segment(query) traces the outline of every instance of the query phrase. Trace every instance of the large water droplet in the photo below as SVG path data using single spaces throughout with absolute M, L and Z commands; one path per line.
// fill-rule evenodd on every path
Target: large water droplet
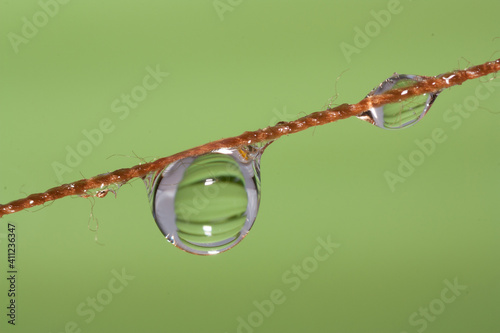
M 260 157 L 265 147 L 250 146 L 243 148 L 221 149 L 208 154 L 179 160 L 167 166 L 163 171 L 147 176 L 145 182 L 149 190 L 149 196 L 155 221 L 167 240 L 179 248 L 193 254 L 206 255 L 216 254 L 231 248 L 241 241 L 248 233 L 254 222 L 258 211 L 260 199 Z
M 379 107 L 373 107 L 357 116 L 359 118 L 369 122 L 383 129 L 398 129 L 405 128 L 414 124 L 420 120 L 429 110 L 439 93 L 439 92 L 431 94 L 425 94 L 404 100 L 397 103 L 386 104 Z M 422 80 L 423 76 L 411 75 L 403 75 L 395 74 L 383 82 L 377 87 L 372 90 L 367 96 L 373 96 L 381 94 L 389 90 L 408 87 Z M 407 90 L 403 90 L 402 95 L 406 94 Z

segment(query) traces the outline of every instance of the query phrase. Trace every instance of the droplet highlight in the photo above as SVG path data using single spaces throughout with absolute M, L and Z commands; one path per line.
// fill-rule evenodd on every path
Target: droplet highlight
M 167 240 L 179 248 L 190 253 L 201 255 L 212 255 L 228 250 L 237 244 L 246 236 L 253 225 L 258 211 L 260 200 L 260 158 L 265 147 L 251 145 L 243 148 L 221 149 L 205 155 L 185 158 L 170 164 L 164 170 L 150 175 L 144 179 L 146 184 L 154 218 L 159 228 Z
M 439 93 L 439 92 L 431 94 L 425 94 L 417 96 L 395 103 L 386 104 L 378 107 L 373 107 L 357 116 L 357 117 L 381 128 L 386 129 L 399 129 L 406 128 L 416 123 L 422 119 L 431 107 Z M 422 76 L 414 75 L 405 75 L 395 74 L 383 82 L 377 87 L 372 90 L 366 97 L 373 96 L 382 94 L 392 89 L 398 89 L 412 86 L 417 82 L 424 80 Z M 405 95 L 407 91 L 403 90 L 401 95 Z

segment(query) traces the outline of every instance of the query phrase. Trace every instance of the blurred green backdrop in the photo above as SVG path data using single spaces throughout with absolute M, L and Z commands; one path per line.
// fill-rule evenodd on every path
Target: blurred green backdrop
M 280 139 L 269 147 L 262 158 L 262 202 L 256 223 L 246 239 L 230 251 L 210 258 L 186 254 L 167 243 L 153 221 L 142 181 L 121 187 L 116 198 L 96 199 L 92 212 L 99 222 L 98 243 L 88 227 L 92 201 L 80 198 L 66 198 L 42 209 L 3 217 L 0 224 L 0 331 L 6 332 L 335 332 L 498 332 L 500 311 L 499 224 L 498 220 L 500 95 L 498 80 L 486 83 L 476 80 L 442 93 L 423 122 L 404 131 L 384 131 L 354 118 Z M 393 73 L 433 75 L 499 58 L 498 1 L 483 1 L 473 16 L 470 1 L 227 1 L 0 1 L 0 92 L 1 203 L 66 182 L 138 164 L 137 156 L 147 159 L 164 156 L 216 139 L 235 135 L 326 108 L 333 98 L 333 104 L 356 102 Z M 7 222 L 17 225 L 17 315 L 15 327 L 7 323 Z M 139 100 L 127 105 L 122 96 L 131 93 L 151 70 L 158 73 L 158 84 Z M 85 134 L 101 131 L 102 137 L 84 148 L 88 154 L 67 164 L 68 151 L 89 142 Z M 388 172 L 396 174 L 411 157 L 415 163 L 391 187 L 386 178 Z M 318 238 L 341 245 L 318 258 Z M 430 144 L 435 129 L 445 134 L 444 142 Z M 417 142 L 429 144 L 427 153 Z

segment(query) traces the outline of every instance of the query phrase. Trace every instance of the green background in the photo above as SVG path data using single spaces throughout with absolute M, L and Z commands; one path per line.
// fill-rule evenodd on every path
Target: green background
M 93 212 L 99 222 L 98 243 L 87 227 L 92 201 L 81 198 L 64 198 L 45 208 L 2 217 L 0 225 L 0 331 L 5 332 L 66 332 L 95 332 L 406 332 L 498 332 L 500 321 L 499 221 L 498 217 L 500 97 L 498 80 L 488 84 L 494 92 L 463 118 L 452 107 L 473 100 L 480 81 L 476 80 L 442 93 L 423 122 L 403 131 L 385 131 L 353 118 L 282 138 L 268 147 L 262 159 L 262 203 L 255 225 L 244 241 L 226 253 L 210 257 L 193 256 L 168 244 L 153 221 L 143 183 L 137 180 L 119 190 L 118 195 L 96 200 Z M 52 163 L 65 161 L 68 146 L 74 148 L 86 138 L 81 131 L 96 129 L 102 119 L 109 118 L 114 127 L 71 172 L 63 173 L 63 183 L 138 164 L 134 154 L 145 159 L 166 156 L 203 143 L 263 127 L 325 108 L 332 96 L 338 96 L 332 104 L 355 103 L 393 73 L 433 75 L 499 58 L 498 1 L 401 1 L 399 14 L 392 14 L 387 25 L 377 25 L 372 11 L 388 10 L 389 1 L 219 1 L 230 9 L 219 15 L 212 1 L 74 1 L 59 5 L 58 12 L 15 52 L 7 34 L 22 34 L 23 22 L 42 10 L 38 1 L 2 1 L 0 10 L 0 121 L 1 181 L 0 202 L 4 203 L 30 193 L 43 191 L 59 183 Z M 7 324 L 6 237 L 8 221 L 17 225 L 18 303 L 16 327 Z M 383 174 L 397 171 L 401 158 L 408 159 L 418 148 L 414 140 L 428 140 L 435 129 L 443 129 L 447 139 L 392 191 Z M 141 84 L 149 66 L 170 73 L 124 120 L 112 111 L 112 102 Z M 76 309 L 90 297 L 104 296 L 116 270 L 135 277 L 88 322 Z M 341 246 L 300 279 L 299 287 L 287 281 L 293 267 L 312 264 L 318 236 Z M 346 58 L 340 45 L 355 45 L 356 30 L 379 26 L 357 52 Z M 281 290 L 286 300 L 267 315 L 258 314 L 255 302 L 266 305 L 273 290 Z M 455 280 L 468 288 L 447 305 L 440 300 L 446 284 Z M 426 320 L 417 312 L 432 306 L 439 313 Z M 256 326 L 240 327 L 241 319 Z

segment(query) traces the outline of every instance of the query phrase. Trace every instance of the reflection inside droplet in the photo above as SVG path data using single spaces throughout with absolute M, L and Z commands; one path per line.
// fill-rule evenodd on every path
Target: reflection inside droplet
M 229 249 L 237 244 L 247 235 L 255 220 L 258 211 L 260 199 L 260 158 L 265 147 L 248 146 L 243 148 L 221 149 L 205 155 L 190 157 L 172 163 L 160 172 L 152 174 L 145 178 L 154 218 L 158 226 L 168 241 L 185 251 L 196 254 L 205 255 L 216 254 Z
M 369 122 L 383 129 L 398 129 L 405 128 L 414 124 L 420 120 L 429 110 L 439 93 L 439 92 L 431 94 L 425 94 L 417 96 L 395 103 L 386 104 L 379 107 L 373 107 L 357 116 L 359 118 Z M 370 92 L 367 96 L 373 96 L 382 94 L 392 89 L 398 89 L 411 86 L 417 82 L 421 81 L 423 77 L 415 75 L 400 75 L 396 74 L 386 80 Z M 401 95 L 406 95 L 409 90 L 403 90 Z

